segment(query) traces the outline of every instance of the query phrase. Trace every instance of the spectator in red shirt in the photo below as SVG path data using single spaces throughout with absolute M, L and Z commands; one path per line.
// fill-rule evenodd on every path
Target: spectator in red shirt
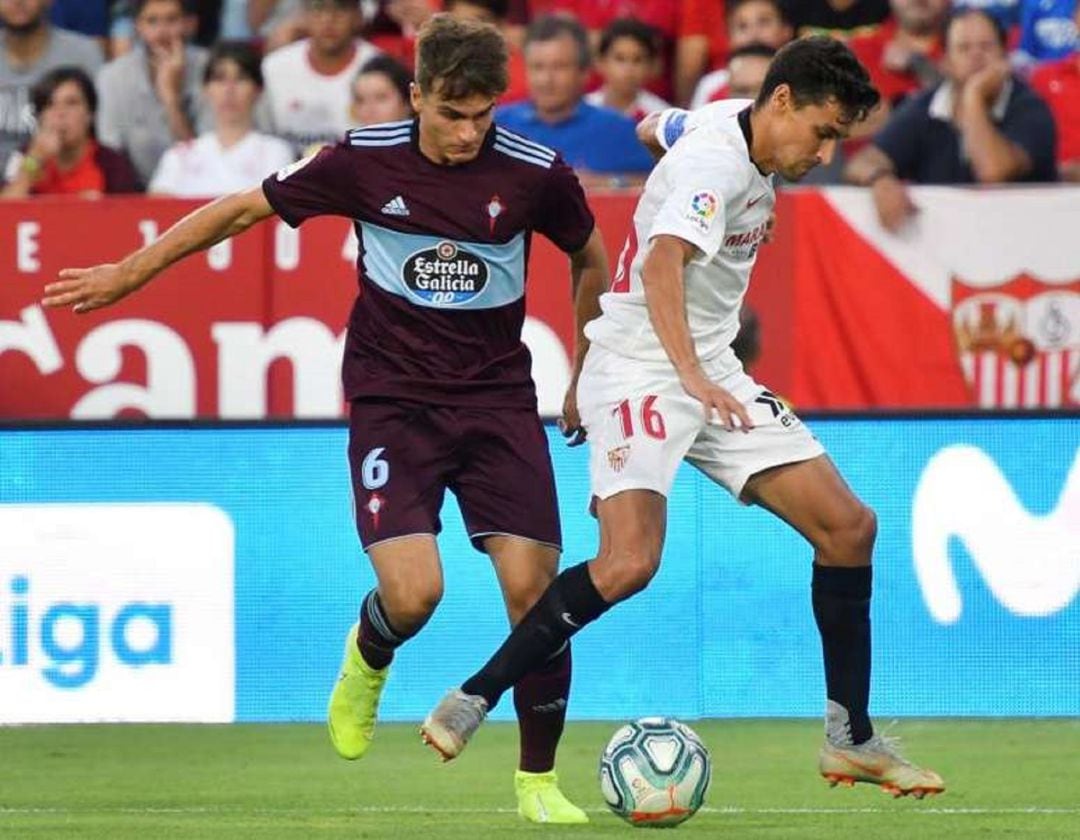
M 1071 56 L 1045 64 L 1035 71 L 1031 79 L 1032 88 L 1049 104 L 1058 131 L 1058 165 L 1061 179 L 1080 183 L 1080 45 Z M 1075 10 L 1076 29 L 1080 32 L 1080 3 Z
M 138 192 L 139 186 L 133 168 L 125 155 L 97 143 L 94 134 L 94 117 L 97 105 L 97 96 L 92 80 L 82 69 L 75 67 L 60 67 L 49 72 L 34 85 L 30 93 L 38 128 L 25 151 L 13 153 L 10 157 L 0 198 L 23 198 L 33 195 L 78 195 L 92 198 L 107 193 Z
M 849 43 L 850 48 L 868 70 L 872 81 L 882 95 L 883 110 L 896 105 L 908 95 L 937 83 L 942 77 L 938 65 L 943 56 L 942 33 L 950 7 L 949 0 L 890 0 L 892 17 L 873 33 L 856 36 Z
M 518 33 L 514 31 L 516 27 L 511 20 L 512 7 L 511 0 L 445 0 L 443 9 L 458 18 L 478 20 L 498 27 L 507 41 L 508 49 L 508 69 L 509 83 L 506 91 L 499 100 L 500 105 L 525 100 L 529 95 L 525 62 Z
M 752 44 L 758 44 L 778 49 L 793 38 L 793 29 L 787 20 L 779 0 L 728 0 L 726 7 L 730 50 L 734 52 Z M 724 68 L 705 75 L 697 85 L 690 104 L 693 109 L 715 99 L 717 93 L 728 85 L 729 69 Z
M 643 88 L 646 82 L 656 71 L 659 47 L 658 33 L 649 26 L 634 18 L 618 19 L 608 26 L 601 37 L 596 65 L 603 82 L 601 88 L 585 96 L 585 100 L 591 105 L 607 107 L 621 112 L 637 122 L 651 112 L 669 108 L 671 104 Z
M 676 100 L 681 106 L 689 103 L 695 87 L 706 72 L 724 67 L 728 61 L 729 45 L 724 0 L 684 0 L 675 52 L 674 88 Z

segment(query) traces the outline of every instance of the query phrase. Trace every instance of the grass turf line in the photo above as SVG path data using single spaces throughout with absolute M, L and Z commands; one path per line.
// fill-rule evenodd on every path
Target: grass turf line
M 486 724 L 460 760 L 444 766 L 419 741 L 414 725 L 382 725 L 369 755 L 357 763 L 336 758 L 320 725 L 146 726 L 63 726 L 0 728 L 0 837 L 7 838 L 345 838 L 486 838 L 623 836 L 634 830 L 605 811 L 596 780 L 597 755 L 616 724 L 575 722 L 567 727 L 558 767 L 565 792 L 590 813 L 592 824 L 581 828 L 531 826 L 517 818 L 511 783 L 518 737 L 512 724 Z M 895 727 L 912 759 L 941 771 L 950 789 L 945 795 L 924 801 L 896 800 L 871 786 L 830 790 L 815 772 L 822 727 L 818 721 L 691 721 L 713 754 L 714 775 L 705 810 L 679 829 L 679 836 L 842 839 L 875 837 L 980 838 L 994 836 L 1080 839 L 1080 720 L 906 720 Z

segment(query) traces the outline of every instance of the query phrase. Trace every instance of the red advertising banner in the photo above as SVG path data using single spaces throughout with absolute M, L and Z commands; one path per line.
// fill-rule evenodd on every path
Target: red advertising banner
M 866 191 L 836 188 L 819 191 L 789 191 L 780 196 L 775 240 L 761 251 L 747 300 L 760 317 L 762 354 L 752 374 L 801 408 L 1052 407 L 1080 404 L 1080 241 L 1074 230 L 1080 214 L 1080 189 L 985 191 L 931 188 L 912 191 L 921 211 L 912 227 L 896 236 L 881 229 Z M 197 205 L 186 201 L 118 198 L 93 201 L 50 199 L 0 204 L 0 418 L 84 419 L 129 416 L 242 419 L 340 416 L 343 410 L 339 374 L 343 331 L 356 290 L 356 242 L 347 219 L 315 219 L 295 231 L 276 219 L 177 265 L 151 285 L 116 305 L 84 316 L 40 307 L 41 288 L 61 269 L 117 259 L 155 236 Z M 539 236 L 531 249 L 525 339 L 531 350 L 542 413 L 557 415 L 570 372 L 573 332 L 568 259 Z M 614 265 L 637 197 L 632 193 L 595 193 L 589 197 Z

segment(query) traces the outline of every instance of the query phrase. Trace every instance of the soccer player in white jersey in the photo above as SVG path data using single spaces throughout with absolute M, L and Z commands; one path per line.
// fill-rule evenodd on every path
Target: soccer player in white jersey
M 823 647 L 827 693 L 826 738 L 819 757 L 820 773 L 832 783 L 874 782 L 895 795 L 922 796 L 944 790 L 942 778 L 903 759 L 890 741 L 874 733 L 869 717 L 871 554 L 876 532 L 875 514 L 854 496 L 818 442 L 784 403 L 746 374 L 729 346 L 738 329 L 738 312 L 774 205 L 773 172 L 793 181 L 832 158 L 837 146 L 879 101 L 866 72 L 846 47 L 828 38 L 810 38 L 791 43 L 776 55 L 757 100 L 728 100 L 691 113 L 671 110 L 650 118 L 642 129 L 658 153 L 668 150 L 646 183 L 609 292 L 601 298 L 603 314 L 586 327 L 589 348 L 577 393 L 580 416 L 564 417 L 568 434 L 588 433 L 593 498 L 602 533 L 598 557 L 562 572 L 482 670 L 445 696 L 423 725 L 424 736 L 449 758 L 458 754 L 500 695 L 534 664 L 553 654 L 575 632 L 647 585 L 659 566 L 665 530 L 666 499 L 680 461 L 687 460 L 743 502 L 763 506 L 796 529 L 814 548 L 812 604 Z

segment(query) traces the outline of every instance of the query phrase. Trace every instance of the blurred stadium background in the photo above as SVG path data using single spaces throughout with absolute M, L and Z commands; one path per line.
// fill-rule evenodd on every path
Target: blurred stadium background
M 355 281 L 356 242 L 346 220 L 317 219 L 296 232 L 275 220 L 189 260 L 124 304 L 83 317 L 40 307 L 41 288 L 60 268 L 109 261 L 151 239 L 199 203 L 173 196 L 65 196 L 84 181 L 39 178 L 31 161 L 43 121 L 26 120 L 35 75 L 0 73 L 0 107 L 14 159 L 0 215 L 0 837 L 391 837 L 504 837 L 527 829 L 510 810 L 515 736 L 506 702 L 464 760 L 443 769 L 417 744 L 413 727 L 446 688 L 474 669 L 503 635 L 506 621 L 489 564 L 469 547 L 453 502 L 443 510 L 447 594 L 431 626 L 399 654 L 383 704 L 384 725 L 370 757 L 353 766 L 335 759 L 320 725 L 344 630 L 373 578 L 354 535 L 337 362 Z M 877 791 L 830 792 L 813 772 L 824 686 L 808 594 L 809 553 L 798 538 L 757 509 L 744 510 L 687 468 L 675 484 L 664 568 L 647 593 L 614 611 L 575 642 L 574 690 L 560 768 L 569 794 L 592 812 L 593 826 L 560 836 L 593 836 L 630 830 L 603 813 L 595 778 L 597 756 L 616 721 L 654 713 L 679 716 L 700 730 L 717 761 L 707 809 L 679 831 L 715 836 L 1080 837 L 1080 185 L 918 184 L 907 192 L 918 213 L 890 231 L 873 190 L 841 184 L 838 168 L 816 185 L 782 190 L 774 240 L 760 251 L 741 350 L 755 377 L 796 405 L 881 522 L 875 574 L 873 714 L 910 742 L 913 756 L 944 774 L 950 790 L 935 802 L 893 802 Z M 303 3 L 106 4 L 0 0 L 4 68 L 18 66 L 28 24 L 79 27 L 114 59 L 139 40 L 138 19 L 147 7 L 182 12 L 191 51 L 222 37 L 246 39 L 270 54 L 306 35 Z M 666 70 L 653 75 L 654 94 L 684 104 L 701 78 L 728 68 L 724 2 L 455 3 L 490 13 L 519 46 L 531 15 L 576 12 L 596 46 L 613 19 L 635 15 L 654 27 Z M 1014 77 L 1051 97 L 1061 180 L 1077 177 L 1076 2 L 985 5 L 1008 27 Z M 566 260 L 545 242 L 533 242 L 526 330 L 543 414 L 554 420 L 569 377 L 572 333 Z M 792 29 L 902 42 L 886 3 L 784 5 Z M 549 428 L 561 499 L 568 563 L 592 556 L 585 452 L 565 449 L 553 424 Z M 416 28 L 439 3 L 371 0 L 356 12 L 364 39 L 407 65 Z M 613 262 L 621 247 L 642 172 L 602 172 L 580 165 Z M 343 65 L 344 103 L 356 106 L 355 66 Z M 591 71 L 582 90 L 613 83 Z

